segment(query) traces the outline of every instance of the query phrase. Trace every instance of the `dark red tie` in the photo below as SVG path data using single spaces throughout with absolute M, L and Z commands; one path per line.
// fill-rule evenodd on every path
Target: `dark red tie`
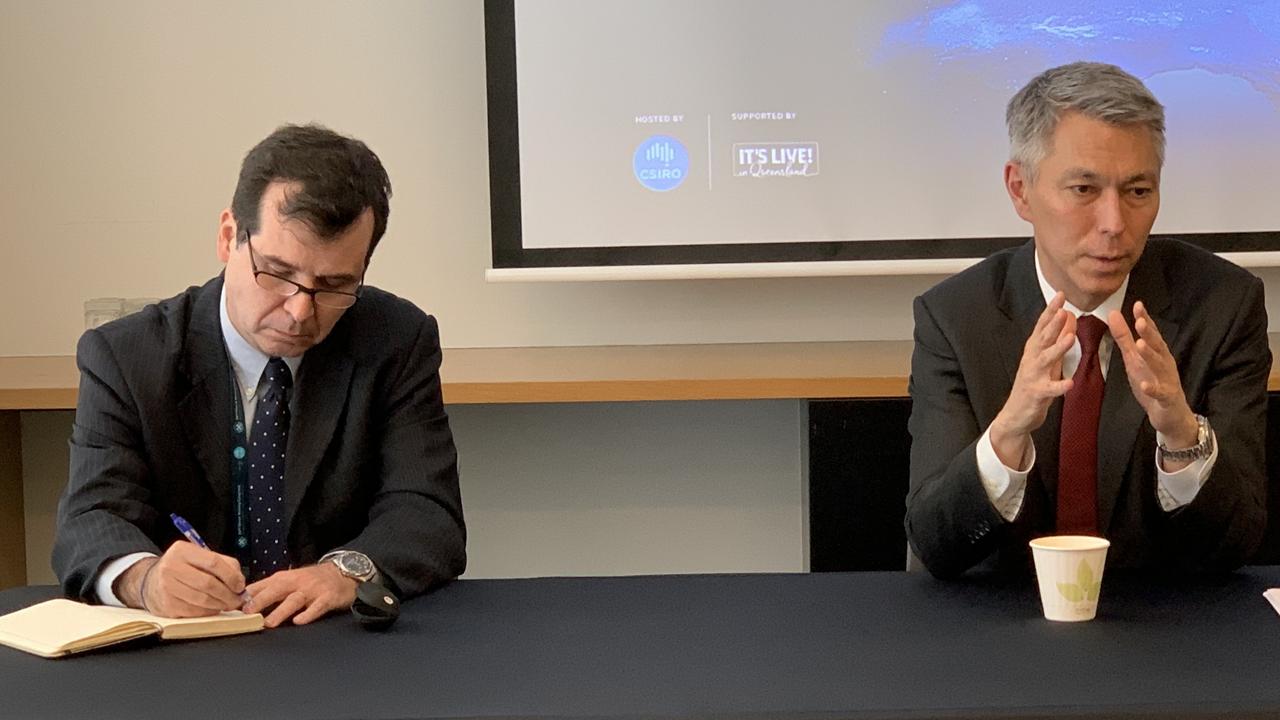
M 1073 386 L 1064 399 L 1061 423 L 1059 450 L 1059 473 L 1057 497 L 1057 533 L 1062 534 L 1076 534 L 1097 535 L 1097 454 L 1099 421 L 1103 397 L 1104 385 L 1098 354 L 1100 341 L 1107 327 L 1102 321 L 1091 315 L 1083 315 L 1078 318 L 1077 335 L 1081 349 L 1081 359 L 1073 377 Z

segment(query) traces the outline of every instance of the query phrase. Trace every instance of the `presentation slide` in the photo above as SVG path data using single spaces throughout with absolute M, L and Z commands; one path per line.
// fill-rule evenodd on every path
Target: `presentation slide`
M 1001 179 L 1008 152 L 1004 107 L 1018 88 L 1047 67 L 1079 60 L 1114 62 L 1142 79 L 1167 108 L 1167 147 L 1157 234 L 1280 231 L 1280 3 L 1275 0 L 1016 1 L 670 0 L 514 0 L 521 243 L 531 249 L 1027 237 L 1030 228 L 1014 215 Z

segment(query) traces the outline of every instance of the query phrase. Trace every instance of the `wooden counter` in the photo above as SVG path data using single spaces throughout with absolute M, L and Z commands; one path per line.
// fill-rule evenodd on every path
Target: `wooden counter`
M 442 371 L 444 399 L 449 404 L 526 403 L 801 398 L 906 397 L 912 342 L 902 340 L 793 343 L 519 348 L 446 348 Z M 72 356 L 0 357 L 0 410 L 74 409 L 79 377 Z M 1280 370 L 1273 366 L 1268 385 L 1270 391 L 1280 390 Z M 1270 335 L 1273 356 L 1280 357 L 1280 332 Z
M 445 401 L 454 404 L 861 397 L 887 397 L 906 396 L 911 341 L 836 342 L 697 345 L 518 348 L 446 348 L 442 373 Z M 74 409 L 79 375 L 72 356 L 0 357 L 0 410 Z

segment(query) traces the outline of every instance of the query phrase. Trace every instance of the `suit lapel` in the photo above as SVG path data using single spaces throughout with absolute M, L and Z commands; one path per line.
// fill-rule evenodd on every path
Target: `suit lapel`
M 1146 415 L 1134 396 L 1119 348 L 1114 347 L 1109 361 L 1099 428 L 1098 453 L 1098 527 L 1105 533 L 1109 528 L 1130 459 L 1134 453 L 1137 435 L 1147 420 Z M 1179 325 L 1169 311 L 1171 305 L 1167 286 L 1160 274 L 1161 267 L 1146 254 L 1133 269 L 1122 307 L 1122 313 L 1132 332 L 1134 302 L 1141 299 L 1174 356 L 1178 357 Z
M 197 458 L 206 480 L 223 508 L 230 506 L 230 443 L 232 404 L 230 372 L 221 331 L 219 304 L 223 284 L 220 278 L 205 285 L 196 296 L 187 330 L 183 355 L 183 371 L 190 383 L 189 390 L 178 405 L 184 433 Z
M 1010 261 L 998 295 L 997 306 L 1002 314 L 992 328 L 992 347 L 999 348 L 1008 379 L 1008 386 L 1011 387 L 1020 364 L 1024 345 L 1045 307 L 1045 302 L 1038 283 L 1034 262 L 1034 243 L 1030 240 L 1016 252 Z
M 290 436 L 286 451 L 285 488 L 285 522 L 290 526 L 333 436 L 346 405 L 353 369 L 344 321 L 339 321 L 329 336 L 319 345 L 307 351 L 299 368 L 291 414 Z

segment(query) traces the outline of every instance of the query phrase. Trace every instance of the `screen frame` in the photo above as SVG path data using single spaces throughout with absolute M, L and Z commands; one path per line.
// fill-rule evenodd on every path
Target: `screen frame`
M 914 274 L 918 272 L 952 272 L 1000 250 L 1025 243 L 1029 236 L 835 241 L 817 241 L 692 245 L 541 248 L 525 248 L 522 243 L 516 44 L 514 0 L 485 0 L 484 10 L 487 95 L 492 269 L 490 279 L 538 279 L 537 269 L 596 268 L 623 271 L 610 273 L 548 273 L 550 280 L 709 276 Z M 1280 230 L 1266 231 L 1207 233 L 1175 233 L 1152 235 L 1179 239 L 1219 254 L 1229 254 L 1233 261 L 1246 266 L 1280 266 Z M 678 268 L 682 266 L 719 266 L 706 272 L 680 273 L 657 272 L 657 268 Z M 735 272 L 734 268 L 747 268 L 776 264 L 776 270 Z M 831 263 L 829 271 L 813 272 L 816 263 Z M 647 271 L 625 273 L 627 267 L 651 268 Z

